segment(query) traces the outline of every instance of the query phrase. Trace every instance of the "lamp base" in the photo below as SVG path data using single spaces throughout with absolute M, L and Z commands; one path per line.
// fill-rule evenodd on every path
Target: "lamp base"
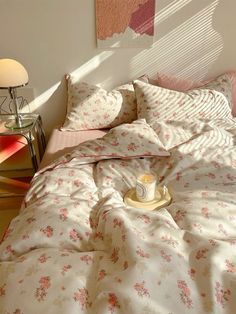
M 10 120 L 5 123 L 5 127 L 9 129 L 15 130 L 16 129 L 26 128 L 33 124 L 34 121 L 31 119 L 27 118 L 25 119 L 21 119 L 18 121 L 17 122 L 14 118 L 14 120 Z

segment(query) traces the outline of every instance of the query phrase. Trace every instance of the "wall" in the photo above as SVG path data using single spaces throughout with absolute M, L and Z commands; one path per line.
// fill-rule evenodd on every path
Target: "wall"
M 211 77 L 228 70 L 236 68 L 236 47 L 234 43 L 234 31 L 236 27 L 236 21 L 234 14 L 236 7 L 236 1 L 222 0 L 156 0 L 155 37 L 153 46 L 148 49 L 126 49 L 100 50 L 96 48 L 95 25 L 95 0 L 40 0 L 36 1 L 28 0 L 0 0 L 0 36 L 1 40 L 0 53 L 0 58 L 14 58 L 21 62 L 27 68 L 30 78 L 30 87 L 34 87 L 36 96 L 34 110 L 41 114 L 47 134 L 51 133 L 51 129 L 63 121 L 66 110 L 66 91 L 63 77 L 65 73 L 73 72 L 78 78 L 91 83 L 99 84 L 106 88 L 110 88 L 144 73 L 154 76 L 157 71 L 174 74 L 182 78 L 201 79 Z

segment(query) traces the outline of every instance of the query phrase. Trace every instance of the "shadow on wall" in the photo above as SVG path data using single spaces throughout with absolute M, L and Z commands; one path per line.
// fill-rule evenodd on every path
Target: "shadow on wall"
M 218 60 L 223 50 L 223 40 L 221 32 L 218 32 L 222 17 L 215 18 L 215 10 L 219 12 L 218 8 L 220 0 L 197 2 L 190 0 L 184 0 L 180 1 L 174 0 L 162 8 L 156 8 L 155 27 L 155 38 L 152 47 L 148 49 L 144 49 L 118 48 L 103 50 L 96 49 L 96 55 L 79 67 L 74 69 L 72 72 L 78 79 L 101 85 L 106 88 L 111 88 L 126 81 L 146 73 L 152 76 L 158 71 L 166 73 L 172 73 L 181 77 L 200 80 L 208 76 L 209 71 Z
M 47 124 L 48 108 L 54 108 L 50 111 L 57 113 L 50 124 L 50 128 L 61 123 L 64 119 L 66 108 L 60 110 L 60 117 L 57 110 L 63 99 L 63 103 L 66 104 L 66 94 L 65 83 L 63 78 L 66 71 L 72 74 L 79 80 L 83 80 L 92 84 L 97 84 L 105 88 L 109 89 L 133 79 L 145 73 L 150 76 L 154 76 L 158 72 L 173 74 L 178 77 L 196 80 L 201 80 L 213 75 L 217 72 L 222 72 L 229 67 L 224 67 L 224 57 L 227 58 L 228 49 L 230 52 L 229 39 L 226 34 L 227 28 L 224 23 L 231 6 L 224 0 L 195 1 L 191 0 L 169 0 L 167 1 L 156 1 L 155 34 L 154 42 L 151 48 L 147 49 L 118 48 L 103 50 L 97 49 L 93 41 L 93 47 L 90 51 L 90 57 L 78 67 L 78 61 L 74 54 L 73 59 L 73 63 L 70 59 L 70 65 L 64 63 L 64 69 L 61 75 L 62 80 L 37 97 L 35 110 L 39 110 Z M 223 10 L 224 21 L 222 21 L 222 17 L 221 10 Z M 92 38 L 94 42 L 95 36 L 95 28 Z M 227 42 L 227 50 L 226 52 L 224 47 Z M 223 64 L 218 64 L 220 59 Z M 230 12 L 235 12 L 232 8 Z
M 228 70 L 236 70 L 236 64 L 232 68 L 232 62 L 235 58 L 236 52 L 236 47 L 234 43 L 234 37 L 232 35 L 236 27 L 235 10 L 235 1 L 219 0 L 213 16 L 212 25 L 213 29 L 221 36 L 223 43 L 223 48 L 218 58 L 217 63 L 212 65 L 212 72 L 218 74 L 222 73 Z
M 219 4 L 219 0 L 213 1 L 198 1 L 197 6 L 195 1 L 185 1 L 185 7 L 181 0 L 181 7 L 178 7 L 178 2 L 174 1 L 176 6 L 170 6 L 165 11 L 165 8 L 157 14 L 156 21 L 157 38 L 151 50 L 143 51 L 136 56 L 131 61 L 131 68 L 133 70 L 142 68 L 152 76 L 156 74 L 157 70 L 164 73 L 174 74 L 179 77 L 199 81 L 208 76 L 209 70 L 218 59 L 223 49 L 223 40 L 221 35 L 214 29 L 212 24 L 216 8 Z M 178 14 L 178 19 L 172 16 Z

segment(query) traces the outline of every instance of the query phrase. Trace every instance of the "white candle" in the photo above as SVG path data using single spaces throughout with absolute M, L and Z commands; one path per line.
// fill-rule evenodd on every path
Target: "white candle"
M 146 173 L 142 174 L 137 177 L 136 188 L 136 196 L 139 202 L 146 202 L 151 201 L 155 199 L 156 191 L 156 176 L 151 173 Z

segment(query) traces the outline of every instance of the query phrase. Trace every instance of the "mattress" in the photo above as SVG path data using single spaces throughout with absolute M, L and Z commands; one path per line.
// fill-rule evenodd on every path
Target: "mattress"
M 41 169 L 48 165 L 53 161 L 57 159 L 63 155 L 70 152 L 77 146 L 81 143 L 90 140 L 104 136 L 108 132 L 105 130 L 90 130 L 70 132 L 68 131 L 61 131 L 57 129 L 53 129 L 52 133 L 49 139 L 44 155 L 38 169 Z

